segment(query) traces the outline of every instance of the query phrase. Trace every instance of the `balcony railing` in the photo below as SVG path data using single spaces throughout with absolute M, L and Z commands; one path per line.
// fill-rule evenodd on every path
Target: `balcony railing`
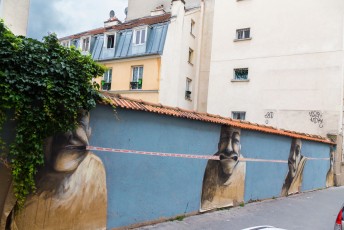
M 138 89 L 142 89 L 142 81 L 140 82 L 130 82 L 130 89 L 133 90 Z
M 185 91 L 185 99 L 191 99 L 191 91 Z
M 101 89 L 103 90 L 107 90 L 107 91 L 111 89 L 111 83 L 109 82 L 102 81 L 101 84 Z

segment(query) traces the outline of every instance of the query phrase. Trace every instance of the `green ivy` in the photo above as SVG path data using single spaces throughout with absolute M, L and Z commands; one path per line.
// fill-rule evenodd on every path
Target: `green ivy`
M 82 55 L 76 48 L 66 48 L 59 45 L 57 38 L 54 34 L 44 37 L 43 42 L 28 38 L 13 35 L 0 20 L 0 128 L 8 118 L 8 111 L 13 111 L 15 124 L 15 140 L 11 143 L 5 143 L 10 146 L 6 157 L 12 170 L 15 194 L 18 200 L 19 207 L 23 206 L 26 196 L 36 190 L 34 179 L 38 168 L 44 164 L 43 143 L 44 139 L 55 134 L 74 129 L 77 124 L 78 111 L 83 110 L 89 110 L 94 108 L 99 97 L 98 90 L 100 85 L 93 83 L 91 79 L 104 74 L 104 68 L 93 61 L 91 57 Z M 4 145 L 3 141 L 0 141 L 0 152 Z

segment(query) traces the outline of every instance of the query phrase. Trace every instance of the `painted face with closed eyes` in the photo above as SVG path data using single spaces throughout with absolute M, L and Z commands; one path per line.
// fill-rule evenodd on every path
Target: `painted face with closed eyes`
M 226 134 L 222 136 L 219 145 L 219 153 L 220 161 L 223 172 L 227 175 L 231 175 L 232 173 L 239 161 L 240 153 L 240 136 L 239 132 L 233 131 L 231 130 Z
M 79 115 L 79 123 L 75 130 L 53 136 L 47 143 L 47 152 L 46 156 L 48 163 L 53 170 L 60 172 L 71 172 L 75 171 L 87 154 L 86 146 L 90 143 L 88 139 L 91 133 L 91 130 L 89 126 L 89 113 L 82 111 Z

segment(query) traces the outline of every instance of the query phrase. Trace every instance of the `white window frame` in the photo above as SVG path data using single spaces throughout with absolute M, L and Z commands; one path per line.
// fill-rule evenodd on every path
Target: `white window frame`
M 139 65 L 137 66 L 133 66 L 131 67 L 132 71 L 131 78 L 131 83 L 133 82 L 137 82 L 137 87 L 138 88 L 132 89 L 134 88 L 130 87 L 131 90 L 142 90 L 143 84 L 143 79 L 144 67 L 143 65 Z M 139 75 L 135 77 L 134 75 L 135 71 L 133 70 L 136 68 L 138 68 L 138 69 L 137 75 Z M 141 84 L 141 88 L 139 88 L 139 84 L 140 80 L 141 79 Z M 141 70 L 141 74 L 140 73 L 140 68 Z M 140 75 L 141 75 L 141 78 L 140 79 Z
M 233 71 L 233 77 L 232 81 L 249 81 L 249 68 L 245 67 L 247 68 L 234 68 Z M 246 70 L 247 72 L 247 78 L 245 79 L 236 78 L 236 72 L 239 71 L 243 71 L 241 70 Z
M 194 20 L 192 19 L 191 18 L 190 29 L 190 33 L 194 38 L 195 36 L 194 32 L 195 28 L 195 24 L 196 24 Z
M 109 49 L 114 49 L 116 45 L 116 32 L 112 32 L 114 33 L 104 33 L 104 48 Z M 114 47 L 110 48 L 107 47 L 108 43 L 108 36 L 112 36 L 113 35 L 114 37 L 113 46 Z
M 90 50 L 91 40 L 91 36 L 86 36 L 88 37 L 82 37 L 81 40 L 80 44 L 81 48 L 82 51 L 85 52 L 89 52 Z M 87 40 L 88 38 L 88 45 L 84 51 L 84 41 Z
M 251 29 L 249 26 L 248 28 L 244 28 L 238 29 L 236 30 L 235 41 L 248 40 L 252 39 L 251 36 Z M 247 34 L 247 30 L 248 32 L 248 37 Z
M 231 114 L 232 119 L 237 119 L 239 118 L 234 118 L 238 116 L 236 115 L 243 116 L 243 119 L 238 119 L 241 120 L 245 120 L 246 118 L 246 111 L 232 111 Z
M 148 26 L 144 26 L 146 27 L 141 27 L 133 29 L 133 42 L 132 40 L 133 45 L 141 45 L 146 43 L 147 42 L 147 38 Z M 140 36 L 139 41 L 139 43 L 136 43 L 137 33 L 139 31 L 140 31 L 139 36 Z M 143 29 L 145 31 L 144 34 L 144 42 L 142 42 L 142 33 Z
M 104 72 L 101 86 L 101 90 L 109 90 L 111 89 L 112 77 L 112 68 L 107 69 L 105 72 Z M 104 86 L 106 84 L 108 84 L 106 85 L 110 84 L 110 87 L 108 89 L 104 89 Z M 104 83 L 104 85 L 102 84 Z
M 70 47 L 71 43 L 70 45 L 71 41 L 69 40 L 63 40 L 65 41 L 61 41 L 61 45 L 65 47 Z
M 110 68 L 106 70 L 103 75 L 103 80 L 107 83 L 111 83 L 112 81 L 112 68 Z

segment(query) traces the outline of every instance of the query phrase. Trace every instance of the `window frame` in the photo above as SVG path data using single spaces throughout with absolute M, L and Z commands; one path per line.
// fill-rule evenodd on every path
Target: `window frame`
M 188 63 L 192 65 L 193 65 L 194 54 L 194 50 L 189 47 L 188 58 Z
M 102 81 L 101 82 L 101 86 L 102 90 L 109 90 L 111 89 L 112 77 L 112 68 L 107 69 L 105 72 L 104 72 Z
M 251 34 L 251 28 L 249 27 L 245 28 L 236 29 L 235 37 L 234 41 L 252 40 L 250 39 L 252 39 Z M 246 35 L 246 31 L 248 31 L 248 37 L 244 36 Z M 240 37 L 239 35 L 242 33 L 242 34 Z
M 148 26 L 144 26 L 146 27 L 141 27 L 133 29 L 133 39 L 132 41 L 133 45 L 142 45 L 146 43 L 147 42 Z M 137 37 L 137 32 L 139 32 L 139 43 L 136 43 Z M 144 42 L 142 42 L 142 31 L 146 31 L 144 33 Z
M 231 113 L 231 117 L 232 119 L 241 120 L 245 120 L 246 118 L 246 111 L 232 111 Z M 235 118 L 236 115 L 239 115 L 239 118 Z M 243 119 L 240 119 L 240 116 L 243 115 Z
M 116 32 L 112 32 L 114 33 L 105 33 L 104 36 L 104 48 L 109 49 L 115 49 L 116 43 Z M 114 36 L 113 43 L 113 47 L 108 47 L 108 37 L 110 36 Z
M 80 42 L 81 47 L 81 51 L 86 52 L 90 52 L 91 36 L 86 36 L 88 37 L 82 37 L 81 40 L 81 44 Z M 86 49 L 84 50 L 84 41 L 85 41 L 88 40 L 87 47 L 85 47 Z
M 70 42 L 71 44 L 70 40 L 64 40 L 63 42 L 62 40 L 60 44 L 64 47 L 70 47 Z
M 187 100 L 191 101 L 192 87 L 192 80 L 193 79 L 186 77 L 186 81 L 185 94 L 185 100 Z
M 142 90 L 143 83 L 143 79 L 144 67 L 143 65 L 138 65 L 136 66 L 132 66 L 131 69 L 132 72 L 131 75 L 130 90 Z M 136 77 L 134 76 L 135 70 L 137 67 L 138 69 L 137 75 L 138 74 L 136 81 L 135 80 Z M 140 69 L 142 69 L 141 71 L 141 75 L 140 73 Z
M 195 24 L 196 24 L 194 20 L 192 19 L 191 18 L 190 28 L 190 32 L 191 36 L 193 36 L 195 39 L 194 29 L 195 31 Z

